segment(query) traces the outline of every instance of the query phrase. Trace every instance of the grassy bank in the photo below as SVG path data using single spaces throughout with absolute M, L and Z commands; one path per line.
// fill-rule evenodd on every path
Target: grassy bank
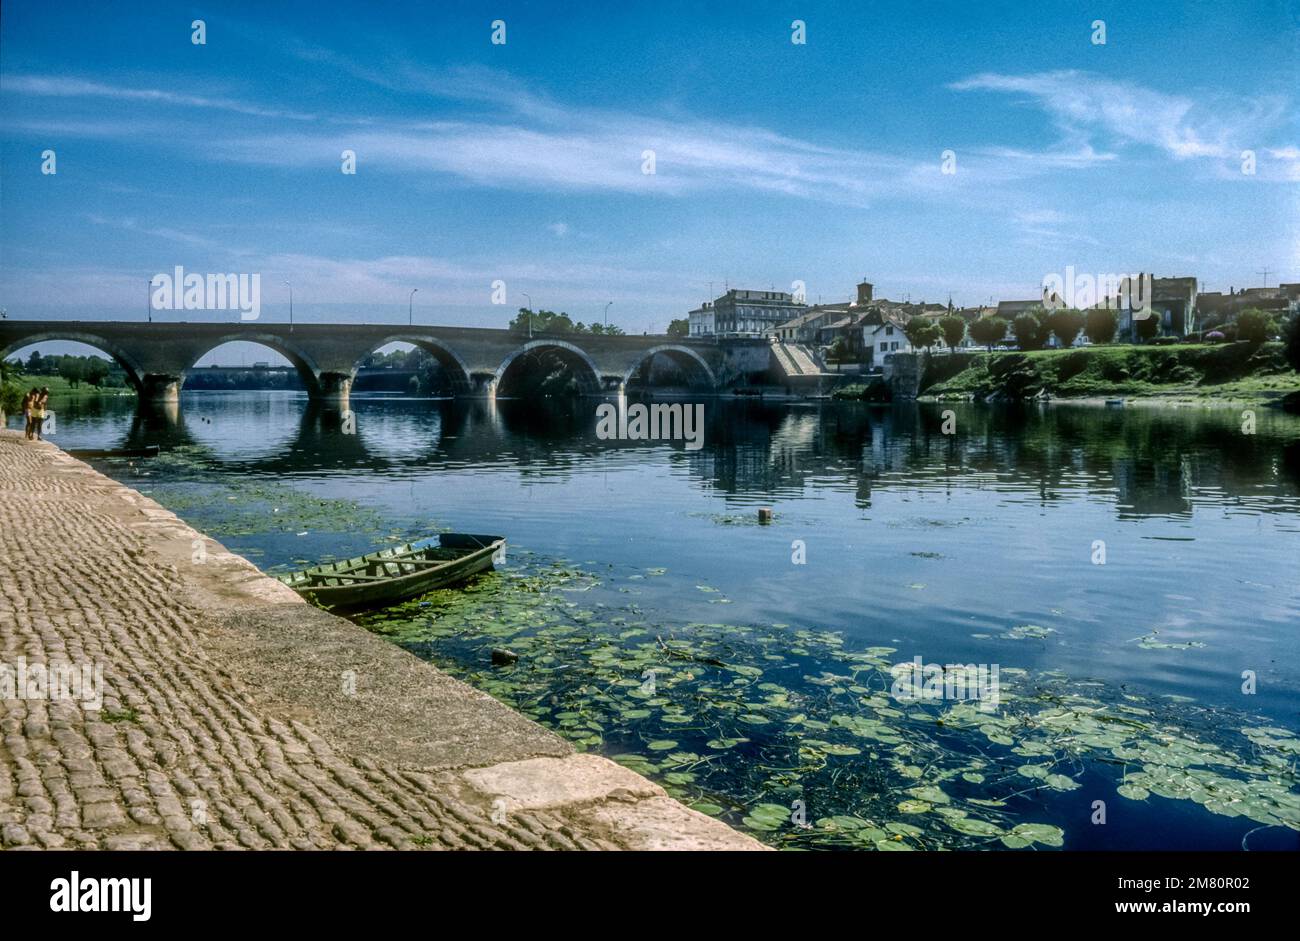
M 1166 346 L 1110 345 L 1072 349 L 1023 352 L 977 352 L 931 357 L 922 384 L 922 395 L 941 399 L 1016 400 L 1035 398 L 1045 393 L 1054 398 L 1114 397 L 1118 396 L 1243 399 L 1275 399 L 1300 389 L 1300 376 L 1286 363 L 1280 342 L 1256 347 L 1244 343 Z
M 77 398 L 99 396 L 134 396 L 136 392 L 130 387 L 98 388 L 83 382 L 74 387 L 63 377 L 55 375 L 41 375 L 25 374 L 11 383 L 24 391 L 34 388 L 49 388 L 52 399 L 61 398 Z

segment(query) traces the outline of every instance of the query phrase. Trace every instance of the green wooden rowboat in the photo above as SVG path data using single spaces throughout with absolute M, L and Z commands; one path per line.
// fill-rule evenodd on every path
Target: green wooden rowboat
M 79 459 L 132 458 L 157 457 L 160 452 L 160 445 L 148 445 L 137 448 L 111 449 L 69 449 L 67 453 Z
M 456 533 L 443 533 L 436 540 L 390 548 L 356 558 L 322 565 L 277 578 L 308 599 L 328 608 L 356 608 L 388 605 L 437 589 L 460 583 L 476 574 L 491 570 L 495 558 L 504 551 L 505 540 L 502 536 Z

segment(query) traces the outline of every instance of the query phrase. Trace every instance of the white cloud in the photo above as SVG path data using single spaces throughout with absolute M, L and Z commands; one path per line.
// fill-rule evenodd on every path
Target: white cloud
M 704 122 L 672 122 L 626 115 L 575 111 L 561 126 L 528 126 L 496 120 L 431 122 L 421 125 L 403 123 L 351 133 L 300 133 L 246 136 L 214 145 L 210 152 L 227 159 L 266 165 L 304 166 L 334 163 L 342 149 L 352 149 L 370 166 L 393 171 L 447 173 L 480 185 L 551 190 L 606 191 L 668 196 L 713 189 L 747 189 L 865 206 L 874 198 L 920 189 L 911 182 L 912 161 L 868 153 L 819 147 L 761 129 Z M 644 151 L 654 151 L 656 173 L 643 173 Z
M 1075 70 L 1064 70 L 1032 75 L 980 74 L 947 86 L 958 91 L 984 90 L 1024 96 L 1049 113 L 1068 146 L 1090 149 L 1089 138 L 1099 134 L 1107 141 L 1156 147 L 1176 160 L 1238 157 L 1242 149 L 1278 122 L 1285 115 L 1286 101 L 1270 96 L 1242 100 L 1198 99 L 1161 92 L 1132 83 Z
M 19 76 L 5 79 L 5 91 L 28 95 L 62 97 L 98 97 L 123 101 L 142 102 L 219 110 L 257 117 L 311 121 L 316 116 L 298 112 L 267 108 L 233 99 L 206 97 L 153 89 L 130 88 L 66 77 Z

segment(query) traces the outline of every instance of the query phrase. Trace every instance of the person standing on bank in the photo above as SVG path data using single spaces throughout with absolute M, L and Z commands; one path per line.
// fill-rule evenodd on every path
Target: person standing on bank
M 25 394 L 22 400 L 22 411 L 25 425 L 24 430 L 24 437 L 30 441 L 33 437 L 33 427 L 32 412 L 36 401 L 39 395 L 38 389 L 32 388 L 29 392 Z
M 44 387 L 39 392 L 32 406 L 32 425 L 36 440 L 42 440 L 42 427 L 45 420 L 48 405 L 49 395 L 48 387 Z

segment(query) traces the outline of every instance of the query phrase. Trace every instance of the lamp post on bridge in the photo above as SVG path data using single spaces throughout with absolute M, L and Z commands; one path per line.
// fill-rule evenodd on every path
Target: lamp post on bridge
M 408 326 L 413 325 L 413 295 L 418 292 L 418 288 L 411 290 L 408 300 Z
M 604 328 L 606 333 L 608 333 L 608 308 L 612 305 L 613 301 L 607 302 L 604 309 Z
M 530 295 L 525 292 L 521 292 L 528 302 L 528 336 L 531 341 L 532 338 L 532 304 Z
M 152 305 L 151 292 L 154 285 L 154 278 L 150 278 L 147 283 L 146 298 L 147 322 L 152 323 Z
M 292 332 L 293 322 L 293 291 L 292 284 L 287 280 L 282 283 L 289 287 L 289 318 L 290 332 Z

